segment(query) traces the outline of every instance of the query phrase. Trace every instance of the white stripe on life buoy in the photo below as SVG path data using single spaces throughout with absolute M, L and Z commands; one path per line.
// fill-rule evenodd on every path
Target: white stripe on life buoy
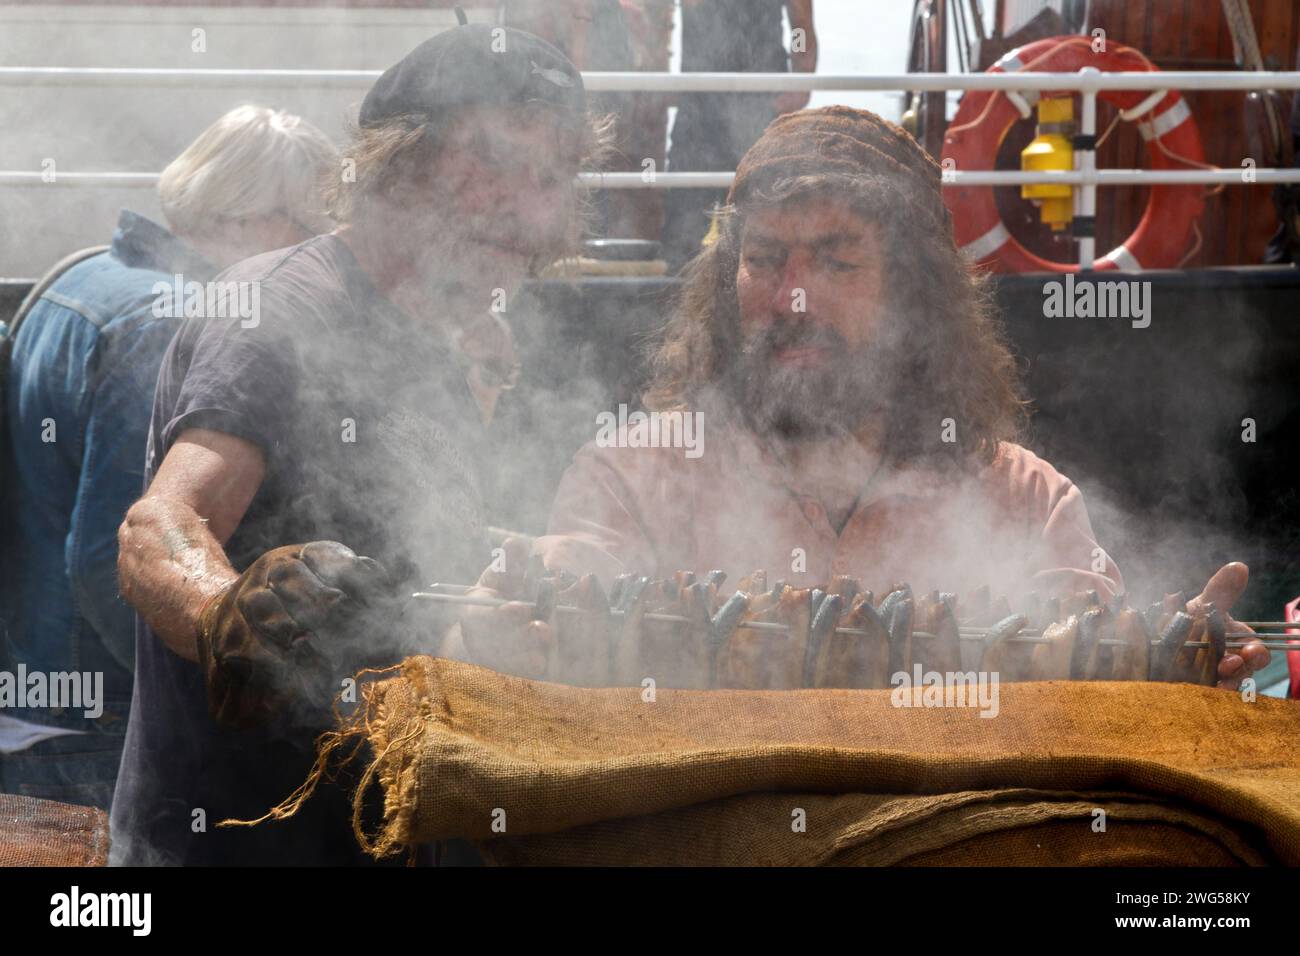
M 1121 110 L 1120 115 L 1121 119 L 1127 122 L 1135 121 L 1156 107 L 1168 94 L 1169 90 L 1156 90 L 1134 107 L 1127 110 Z
M 1173 106 L 1149 122 L 1141 122 L 1136 125 L 1145 141 L 1149 141 L 1157 137 L 1162 137 L 1191 118 L 1191 113 L 1186 101 L 1181 96 Z
M 960 251 L 972 261 L 979 261 L 992 255 L 1000 249 L 1011 237 L 1003 222 L 999 220 L 995 226 L 983 235 L 962 246 Z
M 1033 113 L 1032 106 L 1037 103 L 1040 97 L 1040 92 L 1036 90 L 1028 90 L 1022 91 L 1008 90 L 1004 92 L 1008 99 L 1017 109 L 1023 119 L 1029 119 Z M 1022 71 L 1025 66 L 1024 62 L 1014 55 L 1008 55 L 996 63 L 995 67 L 1008 73 Z
M 1114 262 L 1121 271 L 1132 272 L 1138 272 L 1143 271 L 1143 266 L 1125 245 L 1120 245 L 1105 256 L 1102 260 Z

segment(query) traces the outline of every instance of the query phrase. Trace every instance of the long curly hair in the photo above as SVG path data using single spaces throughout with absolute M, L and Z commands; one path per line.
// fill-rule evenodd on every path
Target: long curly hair
M 892 401 L 886 431 L 886 453 L 894 464 L 925 462 L 939 468 L 966 468 L 993 460 L 1000 441 L 1018 441 L 1028 423 L 1019 370 L 995 311 L 986 276 L 975 268 L 956 250 L 947 213 L 906 185 L 872 174 L 838 174 L 785 177 L 746 201 L 743 211 L 730 206 L 720 213 L 718 238 L 689 264 L 670 319 L 652 350 L 650 382 L 642 399 L 651 411 L 691 408 L 703 389 L 722 387 L 742 342 L 736 281 L 746 214 L 769 204 L 785 204 L 816 197 L 829 197 L 852 208 L 881 231 L 888 306 L 907 323 L 898 380 L 907 383 L 906 400 Z M 941 421 L 955 420 L 956 441 L 941 441 Z

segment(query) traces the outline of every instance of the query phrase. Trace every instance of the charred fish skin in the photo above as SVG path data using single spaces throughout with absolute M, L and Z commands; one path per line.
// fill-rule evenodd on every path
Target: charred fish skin
M 543 557 L 536 553 L 531 553 L 528 558 L 523 585 L 525 594 L 533 594 L 538 582 L 551 576 L 544 563 Z
M 842 613 L 838 626 L 863 633 L 841 633 L 832 628 L 826 633 L 814 664 L 813 686 L 820 688 L 847 688 L 860 689 L 883 688 L 888 686 L 888 630 L 870 600 L 869 592 L 860 592 Z
M 1028 678 L 1032 645 L 1017 645 L 1009 642 L 1029 624 L 1029 619 L 1024 614 L 1014 614 L 1006 617 L 993 625 L 986 636 L 984 649 L 981 656 L 980 669 L 989 675 L 997 674 L 999 681 L 1021 681 Z M 1020 661 L 1012 660 L 1016 653 L 1024 659 Z
M 1161 602 L 1155 602 L 1147 607 L 1142 613 L 1144 621 L 1149 631 L 1153 634 L 1159 634 L 1162 630 L 1161 620 L 1164 615 L 1164 609 Z
M 1103 623 L 1109 612 L 1105 606 L 1093 605 L 1079 619 L 1078 632 L 1072 651 L 1070 663 L 1069 676 L 1071 680 L 1095 680 Z M 1097 592 L 1090 592 L 1095 596 Z
M 1218 680 L 1217 669 L 1226 649 L 1226 629 L 1224 619 L 1213 603 L 1209 602 L 1198 608 L 1196 613 L 1192 615 L 1193 625 L 1186 643 L 1204 643 L 1209 646 L 1196 648 L 1183 647 L 1175 653 L 1170 669 L 1170 679 L 1213 686 Z
M 811 589 L 810 606 L 810 611 L 814 618 L 823 601 L 826 597 L 828 592 L 815 587 Z
M 888 633 L 888 627 L 884 619 L 870 601 L 870 592 L 865 592 L 864 600 L 859 604 L 855 604 L 855 613 L 865 622 L 864 626 L 871 627 L 877 627 L 883 632 Z
M 1178 653 L 1183 647 L 1194 626 L 1194 620 L 1183 611 L 1176 611 L 1161 633 L 1156 651 L 1152 656 L 1153 673 L 1152 679 L 1158 681 L 1170 681 L 1175 679 L 1173 675 L 1173 663 Z
M 814 611 L 804 658 L 802 686 L 806 688 L 815 686 L 815 669 L 826 639 L 834 630 L 839 620 L 843 604 L 843 598 L 837 594 L 823 595 L 823 599 L 819 602 L 814 599 Z
M 650 582 L 649 576 L 636 576 L 626 585 L 622 599 L 620 602 L 620 607 L 625 610 L 633 605 L 641 596 Z
M 645 593 L 645 612 L 639 620 L 638 639 L 634 654 L 640 672 L 638 680 L 650 676 L 659 687 L 681 687 L 679 680 L 681 672 L 687 665 L 683 655 L 684 644 L 689 640 L 690 626 L 675 622 L 652 619 L 649 615 L 668 615 L 676 617 L 685 617 L 684 597 L 676 579 L 670 577 L 653 580 Z
M 611 609 L 620 612 L 618 616 L 611 615 L 608 646 L 608 668 L 612 679 L 617 683 L 617 652 L 626 631 L 626 613 L 627 604 L 626 597 L 636 578 L 634 574 L 624 573 L 616 578 L 609 595 Z
M 844 608 L 850 608 L 855 598 L 861 590 L 859 581 L 855 578 L 843 575 L 833 576 L 829 589 L 830 593 L 839 595 L 843 599 Z
M 761 689 L 762 677 L 761 659 L 768 651 L 767 633 L 746 627 L 749 622 L 768 622 L 773 620 L 779 601 L 779 595 L 774 596 L 774 590 L 766 588 L 765 574 L 757 571 L 741 582 L 756 589 L 745 594 L 748 599 L 740 619 L 730 631 L 725 642 L 718 649 L 715 684 L 720 687 L 730 689 Z M 758 590 L 760 584 L 764 589 Z
M 1157 619 L 1152 625 L 1152 629 L 1156 634 L 1161 634 L 1171 622 L 1175 614 L 1186 611 L 1187 600 L 1184 591 L 1179 591 L 1165 595 L 1158 605 L 1159 609 Z
M 1148 627 L 1144 613 L 1126 607 L 1116 615 L 1116 637 L 1123 642 L 1123 646 L 1116 648 L 1112 660 L 1112 680 L 1145 681 L 1149 678 L 1152 634 Z
M 611 672 L 615 684 L 622 686 L 639 685 L 642 678 L 649 675 L 642 674 L 641 656 L 644 615 L 648 612 L 651 596 L 657 589 L 648 577 L 642 576 L 633 580 L 625 590 L 622 601 L 623 618 L 617 643 L 612 650 Z
M 901 592 L 897 591 L 891 591 L 882 599 L 877 609 L 880 617 L 888 623 L 892 620 L 893 609 L 896 604 L 901 598 Z
M 934 640 L 938 657 L 935 669 L 944 672 L 955 672 L 963 670 L 960 633 L 955 603 L 955 595 L 941 595 L 935 618 Z
M 719 656 L 718 677 L 721 686 L 737 689 L 792 689 L 800 686 L 811 621 L 810 612 L 811 590 L 783 586 L 780 592 L 768 591 L 751 600 L 748 614 Z M 756 630 L 745 626 L 749 621 L 785 624 L 784 631 Z
M 938 590 L 933 590 L 916 602 L 914 613 L 913 632 L 908 650 L 904 657 L 903 666 L 909 673 L 919 662 L 926 671 L 933 670 L 941 673 L 961 671 L 961 648 L 958 623 L 952 607 Z M 927 636 L 922 636 L 919 632 L 924 632 Z
M 732 637 L 749 608 L 750 599 L 748 594 L 737 590 L 726 600 L 713 617 L 711 623 L 709 658 L 709 687 L 714 688 L 718 687 L 718 657 Z
M 872 595 L 869 591 L 861 594 L 853 618 L 855 626 L 870 633 L 859 642 L 862 664 L 861 686 L 881 688 L 889 686 L 888 659 L 889 634 L 887 626 L 872 603 Z
M 619 602 L 623 596 L 623 589 L 628 586 L 628 581 L 632 580 L 632 576 L 628 572 L 624 572 L 614 579 L 614 584 L 610 585 L 610 606 L 615 607 L 619 606 Z
M 881 601 L 878 609 L 882 618 L 889 621 L 896 605 L 903 600 L 912 598 L 911 586 L 903 584 L 892 588 Z
M 1043 637 L 1047 639 L 1047 643 L 1034 645 L 1032 654 L 1030 679 L 1036 681 L 1069 679 L 1076 643 L 1078 639 L 1079 617 L 1071 615 L 1065 621 L 1050 625 L 1043 633 Z
M 904 597 L 893 604 L 889 619 L 889 673 L 893 675 L 904 671 L 906 657 L 908 653 L 912 629 L 914 605 L 911 597 Z
M 1043 608 L 1043 615 L 1038 624 L 1039 630 L 1046 630 L 1047 627 L 1061 619 L 1061 602 L 1059 598 L 1054 596 L 1046 601 Z
M 1102 603 L 1098 591 L 1094 589 L 1086 591 L 1073 593 L 1063 600 L 1061 606 L 1061 613 L 1067 619 L 1072 616 L 1080 617 L 1089 609 Z
M 1226 623 L 1223 617 L 1211 602 L 1207 605 L 1206 622 L 1206 637 L 1211 647 L 1200 650 L 1198 657 L 1200 683 L 1210 687 L 1218 682 L 1218 668 L 1226 652 Z
M 546 577 L 537 580 L 534 595 L 534 620 L 545 622 L 550 622 L 554 616 L 554 611 L 556 603 L 556 584 L 554 578 Z

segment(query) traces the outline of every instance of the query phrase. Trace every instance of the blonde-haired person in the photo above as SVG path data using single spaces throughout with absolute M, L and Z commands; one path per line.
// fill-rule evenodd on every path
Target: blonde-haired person
M 109 250 L 61 263 L 41 282 L 45 287 L 14 333 L 12 359 L 0 373 L 4 409 L 0 433 L 0 671 L 103 675 L 91 705 L 67 708 L 61 700 L 25 701 L 33 706 L 7 711 L 0 732 L 0 790 L 108 808 L 112 797 L 133 687 L 134 619 L 118 591 L 116 527 L 143 485 L 148 424 L 158 368 L 183 313 L 155 290 L 191 282 L 206 283 L 222 268 L 253 254 L 297 243 L 329 228 L 318 187 L 322 175 L 337 167 L 337 152 L 323 133 L 298 116 L 258 106 L 239 106 L 213 123 L 163 172 L 158 191 L 168 228 L 130 211 L 121 212 Z
M 160 175 L 158 195 L 165 219 L 174 236 L 184 240 L 220 269 L 257 253 L 291 245 L 333 228 L 324 211 L 320 188 L 321 174 L 338 167 L 338 151 L 323 133 L 301 117 L 262 106 L 244 105 L 231 110 L 202 132 Z

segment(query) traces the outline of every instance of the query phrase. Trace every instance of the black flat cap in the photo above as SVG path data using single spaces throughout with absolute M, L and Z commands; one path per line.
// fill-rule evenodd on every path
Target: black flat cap
M 408 114 L 425 115 L 433 120 L 446 111 L 465 106 L 547 104 L 581 116 L 587 107 L 581 73 L 559 50 L 537 36 L 510 28 L 481 25 L 456 26 L 425 41 L 381 75 L 362 102 L 359 120 L 363 127 L 373 126 L 389 119 Z

